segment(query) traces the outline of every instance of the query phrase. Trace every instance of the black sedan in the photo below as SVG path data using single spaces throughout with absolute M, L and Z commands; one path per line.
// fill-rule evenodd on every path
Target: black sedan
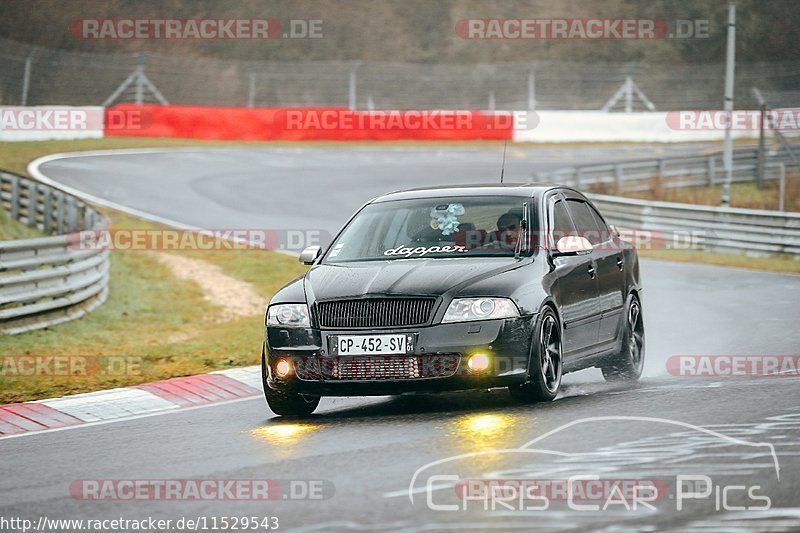
M 643 368 L 644 336 L 638 255 L 582 193 L 568 188 L 508 184 L 417 189 L 387 194 L 369 201 L 349 221 L 324 253 L 318 246 L 306 249 L 299 259 L 312 268 L 276 293 L 267 308 L 262 356 L 264 388 L 269 407 L 278 415 L 309 415 L 315 410 L 321 396 L 391 395 L 401 393 L 507 387 L 515 400 L 522 402 L 552 401 L 557 395 L 563 373 L 598 366 L 607 380 L 638 380 Z

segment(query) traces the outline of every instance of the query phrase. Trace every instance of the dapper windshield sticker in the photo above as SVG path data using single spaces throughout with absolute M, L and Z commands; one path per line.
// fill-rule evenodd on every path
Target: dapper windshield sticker
M 465 212 L 464 204 L 456 203 L 450 204 L 440 204 L 431 209 L 430 215 L 431 217 L 431 228 L 435 230 L 437 229 L 441 231 L 443 235 L 450 235 L 458 231 L 458 227 L 460 223 L 457 217 L 463 215 Z
M 407 257 L 416 256 L 424 256 L 430 253 L 465 253 L 469 251 L 466 247 L 458 245 L 448 245 L 425 247 L 407 247 L 403 245 L 393 249 L 389 249 L 383 252 L 383 256 L 403 256 Z

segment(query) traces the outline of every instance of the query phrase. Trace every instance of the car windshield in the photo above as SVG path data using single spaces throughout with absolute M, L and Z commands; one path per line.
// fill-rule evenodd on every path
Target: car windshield
M 379 202 L 368 205 L 351 221 L 332 245 L 324 262 L 333 263 L 356 261 L 484 256 L 514 256 L 522 225 L 524 203 L 532 204 L 526 197 L 445 197 Z

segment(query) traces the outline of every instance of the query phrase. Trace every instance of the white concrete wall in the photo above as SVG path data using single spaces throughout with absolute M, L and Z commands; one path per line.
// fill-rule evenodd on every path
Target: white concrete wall
M 104 108 L 99 106 L 76 107 L 72 106 L 40 106 L 18 107 L 1 106 L 0 111 L 0 141 L 4 142 L 101 138 L 104 136 Z
M 682 130 L 671 127 L 667 122 L 668 112 L 642 112 L 632 113 L 589 111 L 537 111 L 533 117 L 531 112 L 526 119 L 515 112 L 515 117 L 520 125 L 514 129 L 513 138 L 515 142 L 670 142 L 715 141 L 724 139 L 724 130 Z M 758 129 L 733 130 L 733 138 L 758 138 Z

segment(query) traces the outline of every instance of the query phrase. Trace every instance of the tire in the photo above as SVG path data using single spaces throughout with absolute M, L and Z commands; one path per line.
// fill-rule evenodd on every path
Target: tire
M 627 306 L 621 348 L 620 352 L 611 358 L 607 364 L 600 367 L 606 381 L 637 381 L 641 376 L 644 365 L 645 346 L 644 341 L 644 327 L 640 301 L 636 295 L 632 295 Z
M 281 416 L 296 417 L 305 417 L 311 415 L 317 407 L 320 401 L 320 397 L 294 393 L 289 393 L 273 390 L 266 386 L 265 391 L 266 399 L 269 407 L 274 413 Z
M 532 342 L 529 365 L 528 380 L 525 384 L 510 386 L 509 390 L 513 399 L 520 403 L 550 402 L 556 398 L 560 387 L 563 368 L 563 357 L 561 329 L 558 319 L 551 307 L 544 307 L 540 315 Z
M 319 404 L 321 397 L 296 393 L 277 391 L 270 388 L 267 382 L 266 358 L 263 346 L 262 348 L 262 380 L 266 401 L 271 411 L 280 416 L 295 417 L 305 417 L 311 415 Z

